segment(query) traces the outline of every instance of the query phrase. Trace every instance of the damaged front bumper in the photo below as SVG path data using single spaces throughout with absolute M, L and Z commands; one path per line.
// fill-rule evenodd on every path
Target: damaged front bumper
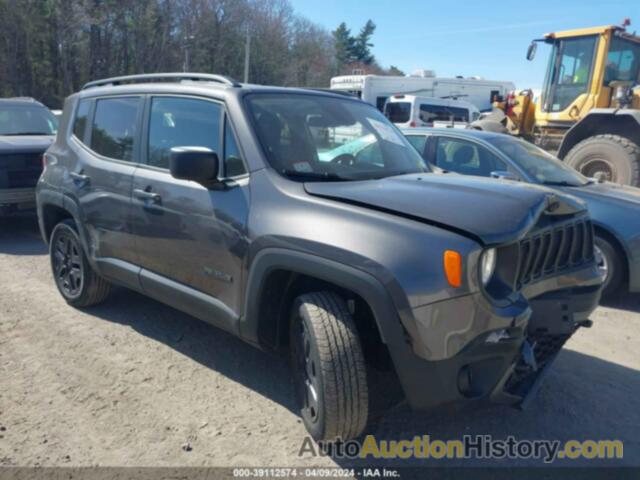
M 483 399 L 488 399 L 492 402 L 524 407 L 532 398 L 553 361 L 565 343 L 578 328 L 590 326 L 589 316 L 597 306 L 600 298 L 600 284 L 584 287 L 573 287 L 542 294 L 520 305 L 512 306 L 508 312 L 491 313 L 480 297 L 471 298 L 476 307 L 472 324 L 484 326 L 485 330 L 468 342 L 467 329 L 454 330 L 445 338 L 440 351 L 420 352 L 447 358 L 426 359 L 414 349 L 408 352 L 391 351 L 398 375 L 409 404 L 414 410 L 424 410 L 455 402 Z M 432 309 L 421 313 L 431 316 L 421 320 L 430 322 L 429 327 L 432 332 L 438 321 Z M 448 305 L 440 305 L 437 314 L 445 318 L 447 306 L 456 309 L 457 298 Z M 465 338 L 466 343 L 460 349 L 460 338 Z M 447 349 L 456 353 L 446 357 Z
M 525 408 L 534 397 L 549 368 L 566 342 L 581 327 L 591 327 L 592 323 L 587 317 L 597 307 L 600 296 L 600 287 L 588 287 L 580 289 L 572 289 L 568 297 L 566 292 L 551 292 L 532 301 L 533 311 L 519 354 L 492 393 L 491 398 L 493 402 L 512 404 Z

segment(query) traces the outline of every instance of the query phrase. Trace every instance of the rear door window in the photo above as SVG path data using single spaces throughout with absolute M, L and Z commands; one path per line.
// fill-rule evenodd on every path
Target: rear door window
M 465 175 L 469 175 L 489 177 L 491 172 L 508 170 L 507 164 L 487 149 L 473 142 L 460 139 L 444 137 L 440 137 L 437 141 L 434 164 L 445 170 L 458 173 Z
M 134 161 L 134 145 L 138 132 L 138 115 L 141 105 L 141 97 L 122 97 L 120 98 L 105 98 L 97 100 L 91 135 L 90 148 L 97 153 L 108 158 L 125 161 Z

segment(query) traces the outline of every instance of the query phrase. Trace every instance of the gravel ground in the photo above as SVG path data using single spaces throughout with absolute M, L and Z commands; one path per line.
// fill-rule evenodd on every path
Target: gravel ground
M 285 360 L 260 352 L 225 333 L 152 300 L 127 290 L 117 290 L 106 304 L 86 311 L 73 310 L 62 300 L 51 279 L 47 251 L 38 234 L 35 217 L 28 215 L 0 220 L 0 465 L 35 466 L 349 466 L 350 462 L 330 457 L 297 456 L 306 431 L 294 412 L 289 372 Z M 448 410 L 427 415 L 412 413 L 403 404 L 388 413 L 373 432 L 378 438 L 399 439 L 425 434 L 441 439 L 456 438 L 463 434 L 490 434 L 500 439 L 512 435 L 519 439 L 623 439 L 625 457 L 613 464 L 640 466 L 640 295 L 626 295 L 593 314 L 594 328 L 581 330 L 568 343 L 542 387 L 537 400 L 525 412 L 505 407 L 487 407 L 477 410 Z M 505 465 L 502 461 L 456 461 L 460 464 Z M 601 465 L 607 462 L 582 460 L 571 465 Z M 443 465 L 442 460 L 428 465 Z

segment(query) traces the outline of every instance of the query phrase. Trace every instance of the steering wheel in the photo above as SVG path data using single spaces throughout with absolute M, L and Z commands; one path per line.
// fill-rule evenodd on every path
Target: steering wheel
M 345 166 L 353 166 L 356 164 L 356 160 L 355 156 L 349 153 L 345 153 L 339 155 L 333 159 L 331 161 L 332 164 L 337 164 Z

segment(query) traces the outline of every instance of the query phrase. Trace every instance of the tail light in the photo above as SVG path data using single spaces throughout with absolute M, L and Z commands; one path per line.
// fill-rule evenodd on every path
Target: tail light
M 43 170 L 47 167 L 48 163 L 50 163 L 52 159 L 51 155 L 45 153 L 41 155 L 42 165 Z

